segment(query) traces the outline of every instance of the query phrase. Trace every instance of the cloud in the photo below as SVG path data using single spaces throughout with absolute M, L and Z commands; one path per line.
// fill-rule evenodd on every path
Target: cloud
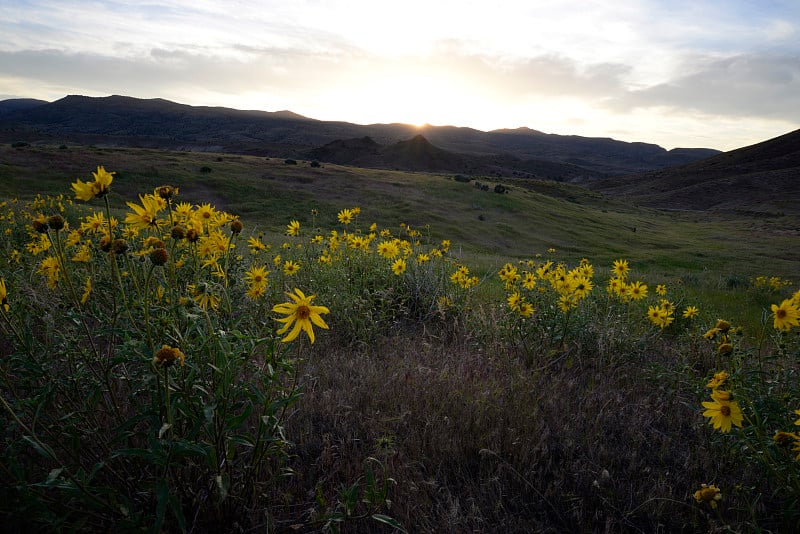
M 684 62 L 678 76 L 668 81 L 642 89 L 629 91 L 624 95 L 609 100 L 606 104 L 618 111 L 628 111 L 639 108 L 668 107 L 687 113 L 693 111 L 711 115 L 734 117 L 757 117 L 775 119 L 786 119 L 800 123 L 800 55 L 764 54 L 745 54 L 722 58 L 695 57 Z

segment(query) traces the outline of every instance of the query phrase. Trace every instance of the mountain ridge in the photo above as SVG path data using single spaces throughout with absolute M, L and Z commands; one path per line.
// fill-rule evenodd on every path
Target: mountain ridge
M 370 137 L 381 145 L 391 145 L 421 134 L 433 145 L 447 151 L 474 156 L 513 157 L 520 161 L 541 160 L 580 167 L 592 172 L 612 175 L 652 170 L 699 160 L 719 152 L 712 149 L 690 148 L 674 153 L 651 143 L 631 143 L 612 139 L 548 134 L 529 129 L 483 131 L 465 127 L 427 125 L 422 127 L 399 123 L 360 125 L 341 121 L 320 121 L 286 110 L 275 112 L 203 106 L 191 106 L 163 99 L 141 99 L 118 95 L 99 97 L 69 95 L 53 102 L 7 111 L 14 102 L 0 101 L 0 134 L 6 141 L 25 134 L 31 140 L 61 140 L 103 145 L 214 151 L 294 158 L 336 140 Z

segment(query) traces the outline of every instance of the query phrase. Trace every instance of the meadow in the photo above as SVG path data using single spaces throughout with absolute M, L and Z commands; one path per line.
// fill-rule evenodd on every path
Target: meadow
M 566 183 L 479 177 L 465 183 L 452 176 L 352 168 L 246 156 L 137 149 L 42 145 L 0 149 L 0 332 L 0 389 L 3 425 L 1 516 L 10 531 L 111 530 L 131 531 L 556 532 L 795 531 L 800 519 L 800 437 L 793 431 L 800 412 L 797 264 L 795 217 L 784 215 L 766 219 L 733 214 L 646 209 Z

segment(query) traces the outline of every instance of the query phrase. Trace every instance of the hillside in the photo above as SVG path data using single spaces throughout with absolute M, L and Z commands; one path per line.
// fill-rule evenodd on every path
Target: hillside
M 294 157 L 337 140 L 369 137 L 381 145 L 389 145 L 408 140 L 419 134 L 441 149 L 471 156 L 509 155 L 521 161 L 540 160 L 578 166 L 597 173 L 619 174 L 658 169 L 704 158 L 716 152 L 708 149 L 681 149 L 668 151 L 654 144 L 624 142 L 611 139 L 546 134 L 530 129 L 484 131 L 450 126 L 416 126 L 404 124 L 383 124 L 359 125 L 345 122 L 321 121 L 288 112 L 245 111 L 218 107 L 189 106 L 161 99 L 139 99 L 121 96 L 96 98 L 72 95 L 54 102 L 31 106 L 19 106 L 19 100 L 0 101 L 0 141 L 48 142 L 52 143 L 75 142 L 108 146 L 123 146 L 237 153 L 266 156 Z
M 592 178 L 601 178 L 603 174 L 579 166 L 544 160 L 523 160 L 510 155 L 473 155 L 448 151 L 434 145 L 422 135 L 418 134 L 411 139 L 385 146 L 378 144 L 370 137 L 342 140 L 337 140 L 307 152 L 307 158 L 323 162 L 362 167 L 427 172 L 441 172 L 463 174 L 474 176 L 533 178 L 563 181 L 582 181 Z
M 619 176 L 591 182 L 586 186 L 605 194 L 625 197 L 642 205 L 666 209 L 742 211 L 766 215 L 774 215 L 780 213 L 800 213 L 800 129 L 785 135 L 743 148 L 720 154 L 699 162 L 674 168 L 633 175 Z

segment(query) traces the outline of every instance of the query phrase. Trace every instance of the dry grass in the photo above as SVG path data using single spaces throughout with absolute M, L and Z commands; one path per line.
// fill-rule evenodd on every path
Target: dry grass
M 567 359 L 541 370 L 529 368 L 502 347 L 481 348 L 464 340 L 447 344 L 415 336 L 388 338 L 360 353 L 332 348 L 319 352 L 305 367 L 306 390 L 303 401 L 289 426 L 290 434 L 298 437 L 295 460 L 309 480 L 324 480 L 330 492 L 339 483 L 359 475 L 361 459 L 372 456 L 382 460 L 397 483 L 391 513 L 411 532 L 668 532 L 706 530 L 714 522 L 692 504 L 691 492 L 712 473 L 720 473 L 719 461 L 708 447 L 709 430 L 699 418 L 693 393 L 655 377 L 653 363 L 675 359 L 667 345 L 652 346 L 612 366 L 596 364 L 589 351 L 566 366 Z M 375 525 L 365 525 L 364 533 Z

